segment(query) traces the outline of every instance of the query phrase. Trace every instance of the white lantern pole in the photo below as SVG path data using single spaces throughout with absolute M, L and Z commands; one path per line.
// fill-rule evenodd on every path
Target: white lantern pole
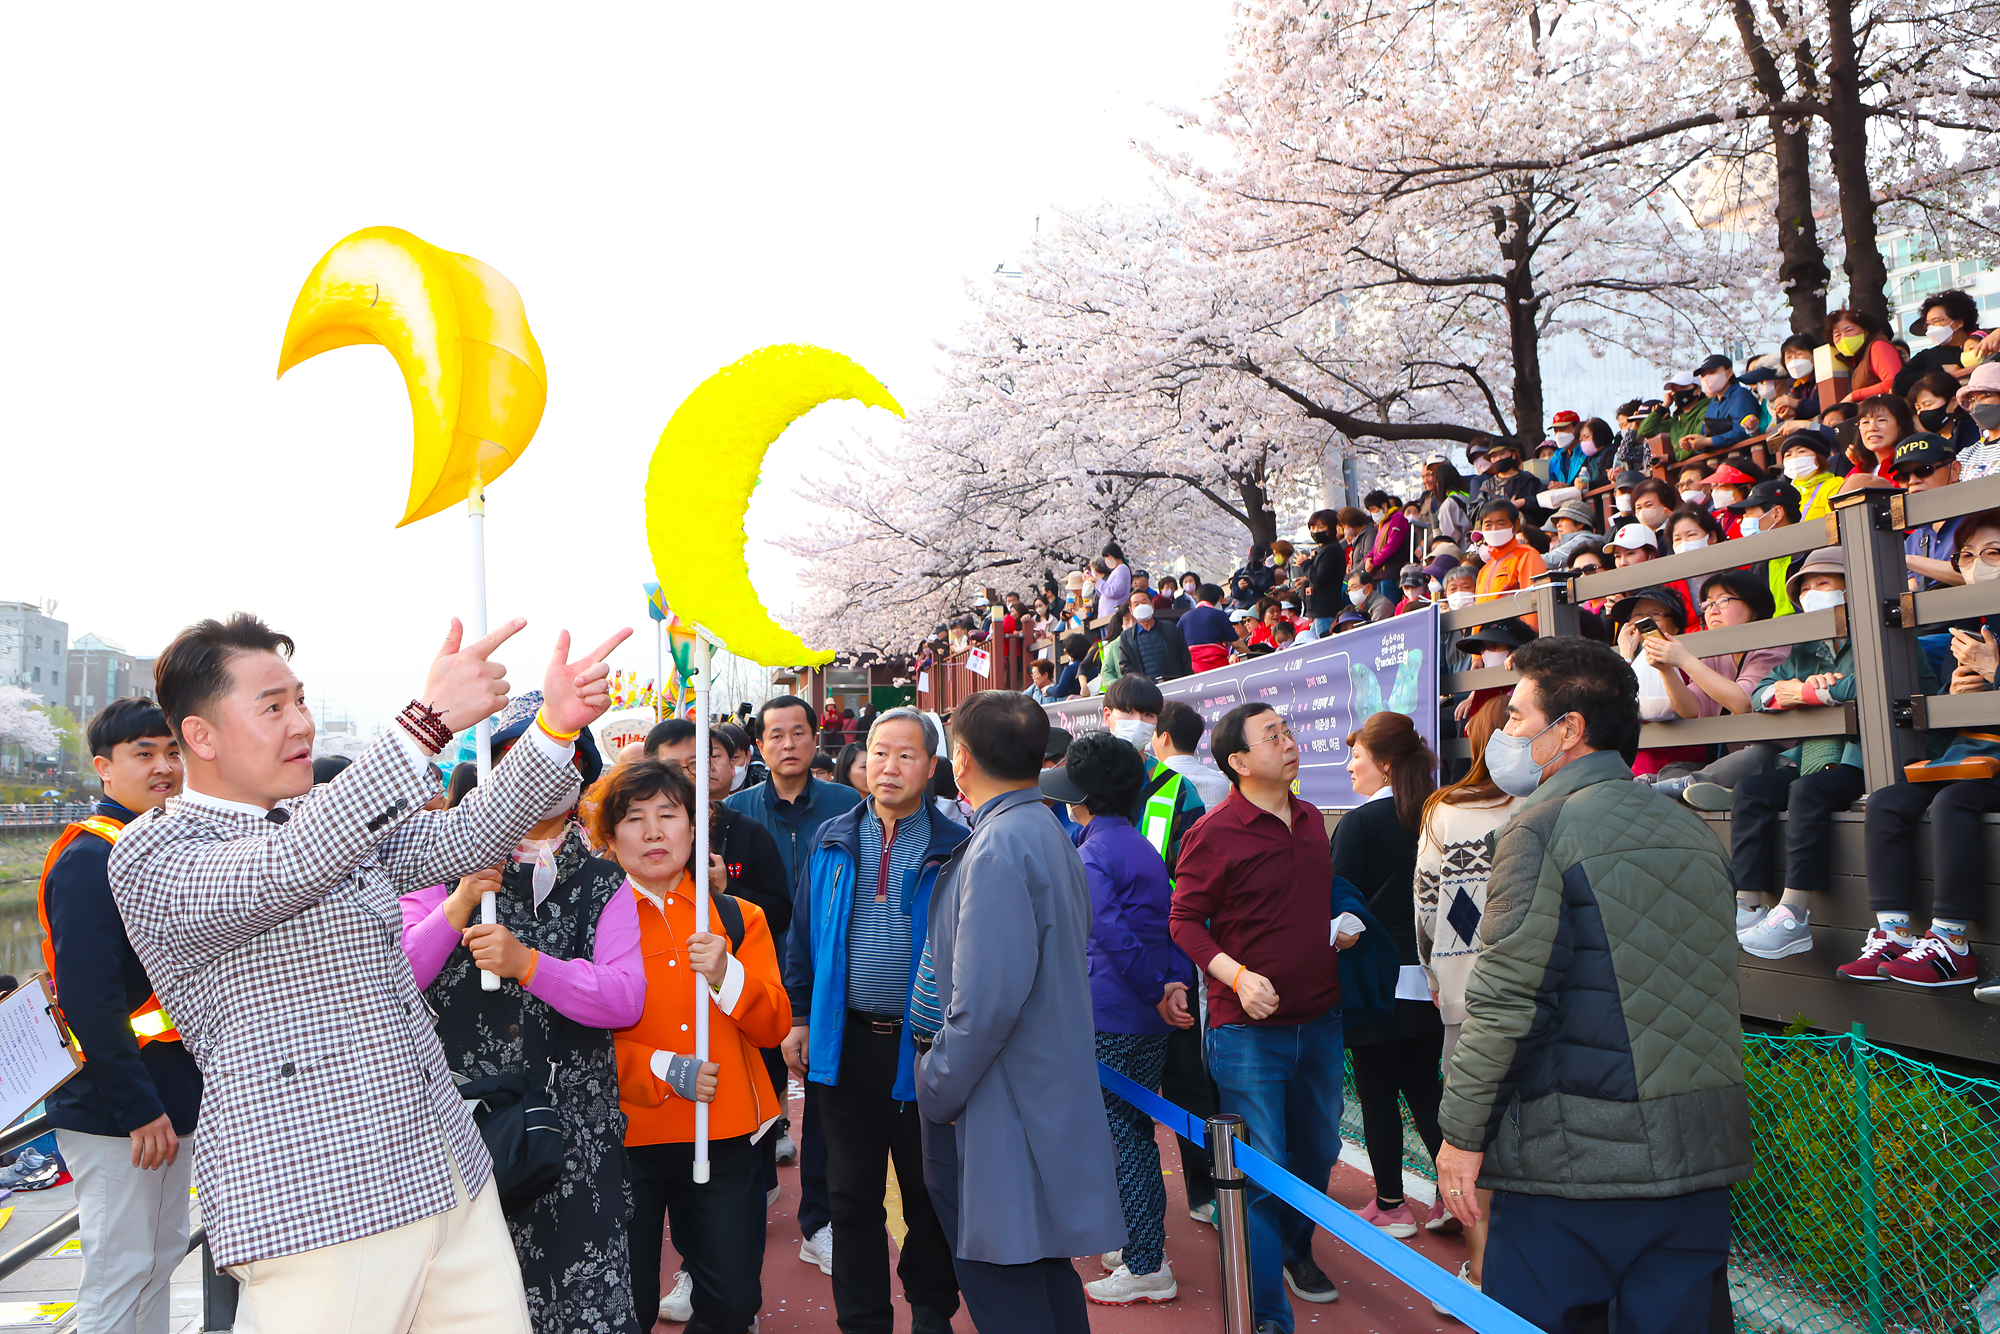
M 694 865 L 692 872 L 696 933 L 707 933 L 711 930 L 708 875 L 710 852 L 710 769 L 709 686 L 711 659 L 709 643 L 697 627 L 691 653 L 696 715 L 695 758 Z M 693 1180 L 697 1185 L 710 1179 L 709 1134 L 709 1103 L 696 1101 Z M 708 1060 L 711 1000 L 707 979 L 696 972 L 693 979 L 696 990 L 696 1060 L 704 1065 Z
M 488 634 L 487 618 L 486 567 L 484 552 L 484 524 L 485 510 L 482 484 L 475 482 L 468 498 L 468 515 L 470 523 L 472 563 L 472 598 L 470 637 L 477 642 Z M 475 727 L 475 762 L 479 785 L 484 787 L 491 776 L 491 719 L 479 720 Z M 497 923 L 497 900 L 494 891 L 484 891 L 481 896 L 481 921 L 485 924 Z M 490 992 L 501 990 L 501 980 L 498 974 L 482 970 L 481 989 Z

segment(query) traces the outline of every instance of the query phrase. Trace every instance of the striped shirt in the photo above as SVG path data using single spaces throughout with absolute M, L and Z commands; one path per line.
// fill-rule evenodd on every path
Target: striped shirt
M 883 826 L 870 803 L 863 813 L 860 826 L 860 856 L 847 935 L 847 1006 L 874 1015 L 902 1017 L 910 994 L 912 929 L 904 900 L 904 885 L 920 866 L 928 845 L 929 822 L 923 810 L 897 822 L 886 859 L 883 854 Z

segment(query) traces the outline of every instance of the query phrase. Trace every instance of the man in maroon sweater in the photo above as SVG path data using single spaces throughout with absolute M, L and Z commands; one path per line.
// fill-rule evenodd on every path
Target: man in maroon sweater
M 1315 1188 L 1324 1190 L 1340 1149 L 1343 1050 L 1337 956 L 1355 937 L 1333 935 L 1330 847 L 1319 810 L 1290 794 L 1299 766 L 1299 749 L 1283 717 L 1264 704 L 1244 704 L 1227 714 L 1214 729 L 1211 754 L 1234 788 L 1188 835 L 1183 845 L 1170 911 L 1171 938 L 1209 977 L 1207 1053 L 1223 1111 L 1242 1115 L 1249 1144 Z M 1285 1288 L 1306 1302 L 1333 1303 L 1338 1290 L 1311 1259 L 1312 1222 L 1253 1184 L 1248 1195 L 1253 1300 L 1258 1333 L 1290 1334 L 1295 1324 Z

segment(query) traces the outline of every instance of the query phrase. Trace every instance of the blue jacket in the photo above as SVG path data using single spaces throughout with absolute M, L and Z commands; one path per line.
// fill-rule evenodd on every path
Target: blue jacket
M 810 775 L 797 803 L 793 803 L 788 817 L 777 809 L 779 798 L 774 783 L 769 781 L 733 794 L 722 803 L 728 808 L 751 816 L 767 828 L 777 843 L 784 866 L 786 882 L 797 900 L 801 871 L 825 822 L 859 804 L 862 798 L 851 786 L 820 780 Z
M 1097 1032 L 1160 1036 L 1173 1030 L 1156 1008 L 1169 982 L 1194 983 L 1193 967 L 1170 940 L 1167 923 L 1171 888 L 1165 863 L 1153 846 L 1122 816 L 1098 815 L 1074 835 L 1090 889 L 1092 921 L 1086 949 L 1095 1027 Z
M 788 936 L 785 978 L 795 1021 L 809 1023 L 807 1079 L 823 1085 L 837 1085 L 847 1016 L 847 936 L 857 877 L 863 808 L 860 804 L 823 823 L 809 857 Z M 930 824 L 929 842 L 918 867 L 903 883 L 897 907 L 911 919 L 911 975 L 914 979 L 926 939 L 929 902 L 941 864 L 971 835 L 969 830 L 946 817 L 929 801 L 920 809 Z M 914 1058 L 906 998 L 893 1099 L 915 1102 Z
M 1580 443 L 1573 442 L 1565 447 L 1559 447 L 1549 461 L 1549 479 L 1552 487 L 1576 485 L 1576 479 L 1587 460 L 1582 452 Z
M 1733 378 L 1721 398 L 1708 404 L 1703 419 L 1705 424 L 1713 419 L 1728 418 L 1729 429 L 1711 436 L 1711 450 L 1736 445 L 1759 431 L 1762 418 L 1762 406 L 1754 392 Z

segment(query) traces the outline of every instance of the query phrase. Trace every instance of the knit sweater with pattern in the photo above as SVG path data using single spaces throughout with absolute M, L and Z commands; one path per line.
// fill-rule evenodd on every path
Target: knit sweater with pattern
M 1460 1025 L 1466 1019 L 1465 990 L 1480 948 L 1479 923 L 1484 914 L 1491 863 L 1490 835 L 1509 819 L 1520 800 L 1507 796 L 1496 803 L 1463 806 L 1440 802 L 1432 808 L 1419 835 L 1414 889 L 1418 954 L 1437 993 L 1443 1023 Z

